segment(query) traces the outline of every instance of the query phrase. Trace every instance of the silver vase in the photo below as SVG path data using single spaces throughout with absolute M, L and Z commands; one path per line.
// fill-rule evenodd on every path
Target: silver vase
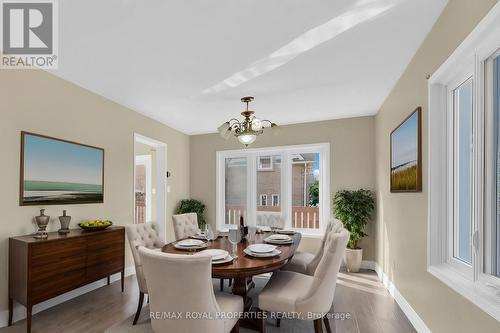
M 48 233 L 46 231 L 47 226 L 50 220 L 50 216 L 48 216 L 44 215 L 45 209 L 41 209 L 40 212 L 40 216 L 35 216 L 35 219 L 38 227 L 38 231 L 34 237 L 38 239 L 44 239 L 48 237 Z
M 61 228 L 57 231 L 61 234 L 66 234 L 70 232 L 69 227 L 70 222 L 71 220 L 71 216 L 67 216 L 66 214 L 66 210 L 63 210 L 63 215 L 59 217 Z

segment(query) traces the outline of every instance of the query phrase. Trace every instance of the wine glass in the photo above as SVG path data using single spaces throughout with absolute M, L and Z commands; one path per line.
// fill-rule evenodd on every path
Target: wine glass
M 212 241 L 215 240 L 215 235 L 213 230 L 210 224 L 206 224 L 205 229 L 205 236 L 208 242 L 210 242 L 210 245 L 212 245 Z
M 240 234 L 239 229 L 230 228 L 229 231 L 228 239 L 232 246 L 231 253 L 232 251 L 231 256 L 236 260 L 238 256 L 237 255 L 235 249 L 240 240 Z
M 248 235 L 249 243 L 252 244 L 255 242 L 256 235 L 257 229 L 257 228 L 253 226 L 249 226 L 248 229 Z

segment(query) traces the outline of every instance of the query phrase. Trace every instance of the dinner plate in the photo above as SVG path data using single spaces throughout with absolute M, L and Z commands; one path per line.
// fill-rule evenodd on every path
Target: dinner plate
M 176 249 L 185 250 L 198 250 L 203 249 L 207 247 L 207 244 L 205 243 L 201 244 L 203 245 L 191 246 L 182 246 L 176 243 L 174 246 Z
M 201 233 L 197 234 L 190 236 L 191 239 L 204 240 L 206 240 L 206 237 L 204 233 Z
M 267 239 L 272 240 L 287 241 L 291 240 L 291 237 L 287 235 L 281 234 L 275 234 L 268 237 L 267 238 Z
M 263 232 L 270 232 L 271 230 L 272 229 L 268 226 L 259 226 L 257 227 L 258 231 Z
M 212 257 L 212 261 L 217 261 L 222 260 L 228 257 L 229 255 L 228 251 L 220 249 L 207 249 L 197 253 L 197 255 L 205 255 L 210 256 Z
M 246 254 L 253 257 L 261 258 L 265 258 L 274 257 L 279 255 L 283 252 L 279 251 L 281 250 L 275 249 L 271 252 L 263 253 L 259 253 L 253 252 L 247 248 L 243 250 L 245 254 Z
M 220 260 L 215 260 L 217 261 L 212 260 L 212 265 L 215 265 L 228 263 L 233 261 L 233 257 L 229 255 L 228 256 Z
M 277 232 L 278 234 L 289 235 L 294 235 L 296 232 L 293 230 L 278 230 Z
M 276 246 L 265 244 L 253 244 L 249 246 L 248 245 L 247 249 L 252 252 L 257 253 L 269 253 L 275 250 L 276 248 Z
M 280 240 L 265 238 L 267 239 L 264 239 L 265 242 L 270 244 L 281 245 L 293 244 L 294 243 L 293 239 L 285 240 Z
M 195 239 L 185 239 L 176 243 L 176 245 L 183 247 L 194 247 L 203 245 L 204 243 L 203 241 Z

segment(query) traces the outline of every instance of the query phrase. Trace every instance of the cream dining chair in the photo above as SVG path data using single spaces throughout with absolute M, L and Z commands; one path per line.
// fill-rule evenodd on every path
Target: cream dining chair
M 321 244 L 319 249 L 315 255 L 310 253 L 306 252 L 297 251 L 294 255 L 291 260 L 283 269 L 284 270 L 292 271 L 300 273 L 309 275 L 313 275 L 323 255 L 324 248 L 326 239 L 329 233 L 333 230 L 338 230 L 343 228 L 343 224 L 338 220 L 332 218 L 326 227 L 323 235 L 321 240 Z
M 156 252 L 140 246 L 139 250 L 149 291 L 151 320 L 152 328 L 155 333 L 169 333 L 173 332 L 184 333 L 196 332 L 217 333 L 237 333 L 239 329 L 239 315 L 243 310 L 243 297 L 222 293 L 214 293 L 211 276 L 212 266 L 210 257 L 197 255 L 181 255 Z M 167 318 L 161 315 L 177 313 L 181 318 Z M 204 315 L 196 319 L 192 318 L 194 314 Z
M 195 213 L 187 213 L 183 214 L 178 214 L 172 216 L 174 231 L 175 236 L 176 240 L 184 239 L 195 235 L 201 232 L 198 225 L 197 214 Z M 224 285 L 224 279 L 220 279 L 220 291 L 223 291 Z M 231 285 L 231 280 L 229 280 L 229 285 Z
M 312 276 L 290 271 L 278 271 L 274 273 L 268 283 L 263 289 L 259 296 L 258 302 L 260 311 L 276 313 L 300 313 L 303 315 L 298 319 L 309 320 L 313 320 L 316 333 L 322 333 L 322 318 L 326 326 L 327 332 L 331 332 L 328 319 L 324 315 L 329 312 L 333 303 L 337 276 L 338 274 L 349 238 L 349 233 L 346 229 L 342 228 L 339 230 L 330 232 L 325 242 L 324 253 L 314 273 Z M 261 333 L 266 331 L 265 319 L 262 318 L 260 328 Z
M 176 240 L 187 238 L 195 235 L 201 232 L 198 225 L 197 217 L 197 213 L 186 213 L 184 214 L 178 214 L 172 216 L 174 232 Z
M 159 236 L 158 227 L 154 222 L 149 222 L 145 223 L 126 225 L 127 236 L 133 257 L 135 265 L 136 276 L 139 288 L 139 301 L 137 310 L 133 321 L 133 325 L 136 324 L 143 306 L 144 297 L 148 292 L 146 281 L 144 275 L 141 261 L 138 250 L 140 246 L 160 251 L 164 244 Z

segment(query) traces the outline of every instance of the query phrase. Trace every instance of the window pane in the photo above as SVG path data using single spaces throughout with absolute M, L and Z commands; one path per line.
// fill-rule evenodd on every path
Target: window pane
M 272 156 L 261 156 L 257 158 L 257 172 L 256 179 L 257 201 L 256 224 L 259 226 L 283 227 L 281 219 L 281 208 L 280 204 L 274 205 L 275 201 L 270 202 L 271 198 L 274 198 L 273 195 L 281 195 L 281 155 L 274 155 Z
M 237 158 L 225 158 L 225 224 L 239 224 L 240 215 L 246 218 L 247 194 L 247 157 L 241 157 Z
M 319 153 L 301 153 L 301 154 L 292 154 L 292 227 L 297 228 L 306 228 L 319 229 L 319 185 L 320 166 Z
M 471 166 L 471 159 L 472 155 L 471 151 L 472 137 L 472 79 L 469 79 L 454 91 L 454 109 L 456 120 L 455 141 L 456 139 L 456 155 L 455 160 L 456 166 L 455 211 L 457 215 L 455 218 L 455 239 L 454 241 L 455 257 L 470 264 L 471 262 L 471 251 L 472 191 L 471 185 L 472 181 Z

